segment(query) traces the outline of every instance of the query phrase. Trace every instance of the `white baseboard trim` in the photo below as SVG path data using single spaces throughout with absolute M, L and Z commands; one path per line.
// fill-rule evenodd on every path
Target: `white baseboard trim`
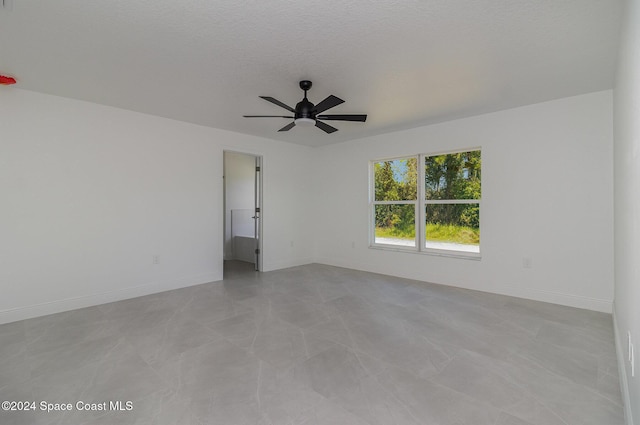
M 56 313 L 108 303 L 152 294 L 221 280 L 222 278 L 222 273 L 208 273 L 199 275 L 186 277 L 170 281 L 155 282 L 99 293 L 46 302 L 27 306 L 9 309 L 0 311 L 0 324 L 8 323 Z
M 613 301 L 570 294 L 526 288 L 508 293 L 505 291 L 504 295 L 509 295 L 517 297 L 567 306 L 601 312 L 611 314 L 613 306 Z
M 512 286 L 503 286 L 481 287 L 470 285 L 465 285 L 464 283 L 429 280 L 430 283 L 439 284 L 461 288 L 486 292 L 550 303 L 607 313 L 611 314 L 613 307 L 613 301 L 609 300 L 593 298 L 570 294 Z M 380 265 L 346 262 L 339 259 L 327 258 L 316 258 L 314 262 L 334 266 L 348 268 L 380 274 L 389 275 Z M 396 276 L 404 278 L 421 281 L 425 281 L 424 279 L 409 273 Z
M 311 258 L 300 258 L 302 259 L 297 259 L 286 261 L 270 263 L 265 262 L 262 271 L 265 272 L 273 271 L 287 268 L 296 267 L 313 263 L 315 261 Z
M 615 306 L 613 312 L 613 322 L 615 337 L 615 344 L 616 350 L 621 391 L 624 407 L 625 421 L 626 425 L 634 425 L 632 411 L 631 412 L 630 396 L 626 371 L 627 358 L 626 354 L 626 350 L 620 338 L 621 333 L 619 332 L 618 323 L 616 317 Z

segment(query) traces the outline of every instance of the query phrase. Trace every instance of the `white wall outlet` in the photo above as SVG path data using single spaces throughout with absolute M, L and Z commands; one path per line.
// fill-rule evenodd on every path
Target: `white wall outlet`
M 290 247 L 294 247 L 294 241 L 290 241 Z
M 522 262 L 523 268 L 527 268 L 528 269 L 532 268 L 532 259 L 529 257 L 523 257 Z
M 351 248 L 355 248 L 355 241 L 352 241 L 351 244 Z
M 159 264 L 159 255 L 154 255 L 153 254 L 152 259 L 153 264 Z

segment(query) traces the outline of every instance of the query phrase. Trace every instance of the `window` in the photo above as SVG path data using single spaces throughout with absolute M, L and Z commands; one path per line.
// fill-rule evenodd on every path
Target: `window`
M 479 256 L 480 250 L 481 153 L 480 149 L 434 155 L 418 155 L 407 157 L 372 161 L 370 214 L 372 218 L 372 246 L 402 249 L 413 251 L 470 256 Z
M 418 162 L 417 157 L 404 158 L 374 162 L 374 196 L 373 209 L 375 224 L 374 243 L 401 246 L 416 247 L 416 224 L 418 198 L 417 194 L 418 168 Z

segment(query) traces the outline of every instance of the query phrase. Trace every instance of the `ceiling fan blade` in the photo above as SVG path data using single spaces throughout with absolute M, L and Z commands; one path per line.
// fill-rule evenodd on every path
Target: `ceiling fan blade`
M 360 122 L 365 122 L 367 118 L 367 114 L 348 114 L 344 115 L 317 115 L 316 117 L 317 119 L 328 120 L 355 121 Z
M 344 100 L 332 95 L 330 95 L 318 104 L 316 105 L 315 110 L 316 114 L 318 114 L 336 106 L 342 103 L 344 103 Z
M 292 116 L 285 116 L 267 115 L 243 115 L 243 117 L 253 118 L 258 117 L 262 118 L 267 117 L 288 118 L 291 119 L 295 118 Z
M 296 125 L 294 121 L 277 131 L 280 131 L 278 132 L 288 131 Z
M 336 131 L 338 131 L 338 129 L 320 121 L 316 120 L 316 122 L 315 126 L 319 128 L 327 133 L 332 133 Z
M 272 97 L 266 96 L 258 96 L 261 98 L 279 106 L 291 112 L 295 113 L 295 109 L 283 103 Z

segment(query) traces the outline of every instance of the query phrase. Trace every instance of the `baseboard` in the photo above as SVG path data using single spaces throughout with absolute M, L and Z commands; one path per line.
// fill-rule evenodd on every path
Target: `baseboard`
M 170 281 L 154 282 L 116 290 L 76 297 L 58 300 L 27 306 L 4 310 L 0 311 L 0 324 L 8 323 L 21 320 L 93 306 L 152 294 L 201 284 L 221 280 L 222 276 L 221 273 L 208 273 L 199 275 L 186 277 Z
M 205 283 L 223 280 L 222 272 L 191 276 L 171 281 L 154 282 L 111 291 L 52 301 L 21 307 L 14 308 L 0 311 L 0 324 L 8 323 L 87 307 L 128 299 Z M 309 264 L 313 262 L 311 258 L 302 258 L 297 260 L 266 264 L 262 271 L 270 271 Z
M 526 288 L 528 289 L 517 290 L 510 293 L 504 292 L 504 295 L 509 295 L 517 297 L 567 306 L 601 312 L 611 314 L 613 307 L 613 300 L 608 300 L 555 292 Z
M 626 371 L 625 367 L 627 363 L 626 351 L 620 337 L 621 333 L 619 331 L 615 308 L 614 306 L 613 313 L 613 322 L 615 337 L 615 343 L 617 358 L 621 392 L 623 400 L 625 420 L 626 425 L 634 425 L 632 411 L 631 412 L 630 396 Z
M 310 264 L 316 262 L 311 258 L 303 258 L 299 259 L 290 260 L 286 261 L 269 263 L 265 262 L 263 267 L 261 271 L 266 272 L 305 265 Z
M 612 300 L 607 300 L 562 293 L 515 286 L 505 286 L 479 287 L 457 282 L 431 280 L 428 282 L 466 289 L 474 290 L 521 298 L 573 307 L 612 314 L 613 304 Z M 322 257 L 324 258 L 316 258 L 314 262 L 321 264 L 347 268 L 386 275 L 391 275 L 378 265 L 362 263 L 347 262 L 337 259 Z M 425 280 L 410 273 L 405 273 L 394 276 L 421 281 Z

